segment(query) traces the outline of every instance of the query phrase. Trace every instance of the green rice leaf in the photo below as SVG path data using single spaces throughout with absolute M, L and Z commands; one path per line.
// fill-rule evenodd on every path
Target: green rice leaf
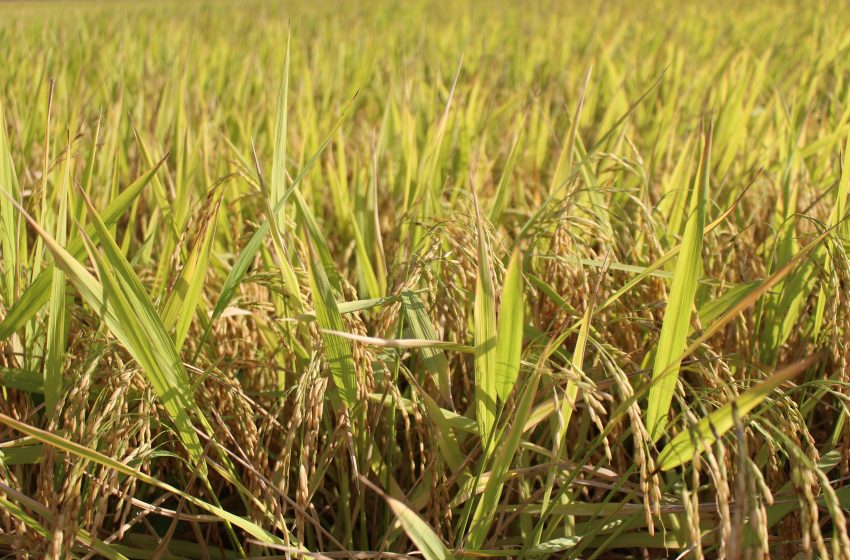
M 17 446 L 0 448 L 0 464 L 8 466 L 15 465 L 34 464 L 40 461 L 42 453 L 42 444 L 25 444 Z
M 403 502 L 388 495 L 367 480 L 361 477 L 361 481 L 382 496 L 388 504 L 402 528 L 426 560 L 448 560 L 454 558 L 441 539 L 427 523 L 414 511 Z
M 48 267 L 40 272 L 33 283 L 23 292 L 0 323 L 0 340 L 8 337 L 21 328 L 36 315 L 49 299 L 52 283 L 52 268 Z M 116 199 L 112 201 L 102 213 L 101 218 L 107 226 L 114 225 L 151 181 L 168 156 L 165 156 L 155 166 L 125 189 Z M 85 251 L 83 241 L 78 235 L 71 239 L 66 249 L 68 253 L 75 258 L 81 258 Z M 89 225 L 86 229 L 86 235 L 91 236 L 94 232 L 93 226 Z
M 28 392 L 43 393 L 44 389 L 44 377 L 40 372 L 9 368 L 0 368 L 0 385 Z
M 199 302 L 210 259 L 216 228 L 217 220 L 223 192 L 220 188 L 209 193 L 209 199 L 202 222 L 201 231 L 162 309 L 162 322 L 167 331 L 174 329 L 174 345 L 178 352 L 181 350 Z
M 820 359 L 821 355 L 814 355 L 788 366 L 777 372 L 767 379 L 730 402 L 699 420 L 696 425 L 680 432 L 660 453 L 656 462 L 658 470 L 667 471 L 691 461 L 693 457 L 707 448 L 733 428 L 736 417 L 741 418 L 757 407 L 776 389 L 782 384 L 790 380 L 804 371 Z
M 679 365 L 678 357 L 685 348 L 698 280 L 702 273 L 702 245 L 708 199 L 710 165 L 711 133 L 710 128 L 705 137 L 703 152 L 695 185 L 695 190 L 690 209 L 690 214 L 686 223 L 681 252 L 677 260 L 672 287 L 669 295 L 653 368 L 653 382 L 649 392 L 646 419 L 647 428 L 653 440 L 659 439 L 664 432 L 678 377 Z
M 86 298 L 89 305 L 98 310 L 110 329 L 139 363 L 162 403 L 172 418 L 191 458 L 205 471 L 205 466 L 201 463 L 202 449 L 190 418 L 193 413 L 205 424 L 203 414 L 196 405 L 188 375 L 171 339 L 146 291 L 95 209 L 86 198 L 89 216 L 93 223 L 103 256 L 93 247 L 89 247 L 89 253 L 95 261 L 102 282 L 101 297 L 96 299 Z M 76 274 L 71 282 L 80 285 L 88 282 L 88 293 L 97 291 L 96 280 Z
M 276 108 L 274 139 L 274 153 L 273 158 L 270 191 L 270 197 L 272 205 L 285 198 L 286 180 L 287 135 L 288 113 L 288 97 L 290 66 L 290 49 L 291 29 L 287 36 L 285 60 L 284 65 L 284 73 L 281 81 Z M 285 206 L 281 205 L 274 214 L 278 224 L 284 225 L 286 215 Z
M 497 338 L 495 294 L 488 246 L 476 196 L 475 207 L 478 230 L 478 266 L 474 306 L 475 380 L 475 400 L 476 416 L 484 448 L 489 450 L 491 433 L 496 417 L 496 400 L 498 395 L 496 371 L 496 344 Z
M 43 240 L 55 263 L 66 275 L 85 301 L 100 315 L 109 329 L 138 361 L 175 424 L 192 459 L 197 462 L 201 459 L 202 449 L 189 417 L 190 411 L 197 411 L 188 377 L 171 341 L 142 286 L 93 207 L 89 205 L 89 212 L 96 233 L 106 254 L 105 258 L 90 247 L 90 255 L 95 259 L 102 283 L 89 273 L 79 262 L 28 215 L 24 213 L 31 226 Z
M 430 318 L 420 298 L 413 292 L 405 291 L 401 293 L 402 305 L 405 315 L 405 321 L 417 339 L 427 340 L 437 340 L 438 336 Z M 444 351 L 436 347 L 422 347 L 420 351 L 425 366 L 431 374 L 441 394 L 447 402 L 451 402 L 451 391 L 448 364 Z
M 48 415 L 53 415 L 64 383 L 63 369 L 67 339 L 67 330 L 65 304 L 66 281 L 64 273 L 61 268 L 54 267 L 52 274 L 51 296 L 49 301 L 48 316 L 47 344 L 44 373 L 44 385 L 45 405 Z M 57 243 L 65 246 L 67 237 L 68 193 L 71 180 L 71 142 L 69 137 L 63 180 L 58 193 L 58 209 L 53 221 L 55 223 L 54 234 Z
M 2 262 L 0 266 L 2 270 L 2 290 L 0 294 L 5 307 L 10 308 L 16 297 L 19 266 L 19 240 L 21 233 L 19 219 L 17 213 L 11 204 L 0 203 L 0 250 L 2 250 Z M 0 102 L 0 188 L 8 193 L 14 200 L 19 201 L 20 196 L 7 135 L 3 104 Z
M 308 242 L 310 246 L 309 273 L 311 289 L 317 321 L 322 329 L 322 340 L 328 364 L 338 392 L 345 406 L 350 410 L 355 407 L 357 400 L 357 386 L 356 369 L 349 342 L 344 338 L 325 331 L 344 331 L 344 324 L 331 286 L 322 264 L 318 262 L 313 254 L 311 239 L 308 233 Z
M 490 223 L 497 224 L 506 205 L 510 200 L 511 186 L 511 180 L 519 152 L 524 124 L 524 119 L 518 127 L 517 131 L 498 184 L 496 188 L 496 192 L 489 216 Z
M 223 286 L 212 314 L 210 324 L 220 317 L 229 304 L 235 294 L 236 290 L 241 283 L 247 271 L 263 244 L 265 237 L 269 232 L 270 224 L 266 220 L 254 233 L 249 241 L 236 258 Z M 350 102 L 330 132 L 316 151 L 306 163 L 299 174 L 293 181 L 282 197 L 274 204 L 273 213 L 279 214 L 284 207 L 286 201 L 313 166 L 318 161 L 319 157 L 331 141 L 336 131 L 341 125 L 351 104 Z M 205 337 L 209 333 L 208 328 Z
M 522 350 L 524 319 L 523 315 L 524 309 L 522 266 L 522 254 L 520 248 L 516 246 L 508 267 L 502 292 L 499 310 L 499 328 L 495 353 L 496 357 L 496 372 L 497 394 L 502 401 L 506 400 L 516 382 L 520 366 Z
M 533 402 L 536 395 L 541 373 L 538 369 L 528 381 L 519 400 L 511 426 L 506 436 L 495 452 L 493 466 L 482 496 L 478 503 L 473 516 L 467 541 L 469 547 L 473 550 L 480 548 L 485 541 L 498 506 L 508 471 L 519 447 L 526 422 L 531 414 Z

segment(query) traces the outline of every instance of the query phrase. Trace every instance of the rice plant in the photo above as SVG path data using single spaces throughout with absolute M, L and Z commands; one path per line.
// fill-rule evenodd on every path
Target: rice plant
M 850 558 L 847 512 L 850 507 L 850 279 L 848 205 L 850 190 L 850 30 L 840 3 L 646 2 L 471 1 L 176 2 L 74 0 L 0 3 L 0 550 L 20 559 L 452 558 Z

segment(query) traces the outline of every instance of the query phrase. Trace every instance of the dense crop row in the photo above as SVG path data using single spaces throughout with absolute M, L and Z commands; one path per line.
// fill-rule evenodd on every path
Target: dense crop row
M 850 369 L 847 358 L 850 324 L 847 199 L 850 188 L 850 29 L 828 2 L 804 9 L 794 4 L 576 2 L 344 2 L 322 3 L 0 3 L 0 546 L 22 558 L 319 558 L 578 557 L 850 557 L 846 511 L 850 504 Z

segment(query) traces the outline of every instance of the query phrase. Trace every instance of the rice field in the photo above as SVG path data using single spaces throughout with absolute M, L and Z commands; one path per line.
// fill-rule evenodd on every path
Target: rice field
M 74 1 L 0 2 L 0 548 L 5 557 L 23 559 L 425 558 L 850 558 L 847 515 L 850 508 L 850 279 L 848 205 L 850 190 L 850 26 L 840 2 L 683 2 L 447 0 L 327 2 Z

